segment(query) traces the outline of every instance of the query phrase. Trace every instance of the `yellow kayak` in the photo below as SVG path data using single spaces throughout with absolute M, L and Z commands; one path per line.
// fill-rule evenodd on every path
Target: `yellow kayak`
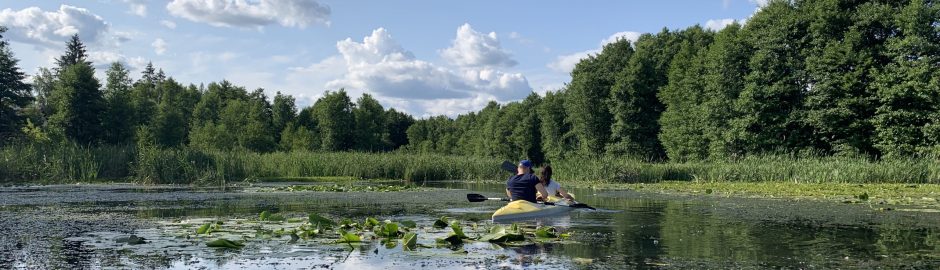
M 517 200 L 509 203 L 505 206 L 499 209 L 493 214 L 492 219 L 495 222 L 499 222 L 529 219 L 533 219 L 552 216 L 566 213 L 573 210 L 575 207 L 569 207 L 564 200 L 562 200 L 553 205 L 538 204 L 523 200 Z

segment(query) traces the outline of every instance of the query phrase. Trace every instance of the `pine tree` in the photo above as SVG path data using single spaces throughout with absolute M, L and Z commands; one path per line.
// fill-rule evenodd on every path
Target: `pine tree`
M 18 66 L 18 61 L 8 46 L 8 42 L 4 40 L 2 34 L 7 30 L 0 25 L 0 145 L 5 144 L 7 140 L 11 138 L 19 132 L 25 122 L 20 110 L 29 104 L 31 100 L 30 93 L 30 86 L 23 81 L 26 79 L 25 73 L 22 72 Z
M 75 64 L 64 69 L 59 75 L 52 97 L 54 101 L 55 112 L 49 120 L 52 127 L 63 134 L 69 139 L 81 144 L 94 144 L 99 142 L 103 139 L 104 131 L 102 125 L 102 116 L 106 111 L 106 106 L 100 90 L 100 84 L 94 76 L 94 69 L 88 64 Z
M 103 139 L 105 143 L 114 144 L 127 143 L 132 142 L 135 128 L 134 109 L 131 103 L 131 80 L 129 76 L 129 71 L 119 62 L 114 62 L 106 72 L 107 80 L 104 94 L 104 98 L 106 106 L 106 111 L 102 117 L 102 123 L 105 134 Z
M 87 52 L 85 46 L 79 38 L 78 34 L 74 34 L 66 44 L 66 52 L 58 58 L 56 60 L 57 67 L 54 69 L 56 74 L 63 72 L 67 68 L 73 65 L 79 64 L 88 65 L 90 66 L 90 62 L 87 61 Z

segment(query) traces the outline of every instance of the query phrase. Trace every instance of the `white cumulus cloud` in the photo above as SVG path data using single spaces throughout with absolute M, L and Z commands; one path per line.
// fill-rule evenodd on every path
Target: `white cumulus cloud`
M 12 40 L 48 48 L 59 48 L 71 35 L 78 34 L 86 43 L 97 41 L 109 31 L 109 24 L 101 17 L 86 9 L 62 4 L 59 9 L 54 11 L 44 11 L 37 7 L 31 7 L 20 10 L 13 10 L 9 8 L 0 10 L 0 24 L 9 27 L 8 37 Z
M 196 22 L 206 23 L 218 27 L 253 28 L 259 29 L 269 24 L 279 24 L 286 27 L 293 27 L 304 28 L 313 24 L 320 24 L 329 25 L 330 8 L 319 3 L 315 0 L 263 0 L 257 1 L 235 0 L 174 0 L 165 6 L 170 14 Z
M 147 1 L 145 0 L 124 0 L 122 1 L 129 5 L 129 12 L 132 14 L 142 17 L 146 17 L 147 13 Z
M 162 55 L 166 52 L 167 48 L 167 43 L 161 38 L 157 38 L 151 45 L 154 49 L 155 53 L 158 55 Z
M 170 29 L 174 29 L 178 26 L 177 25 L 175 22 L 167 20 L 162 20 L 161 19 L 160 24 Z
M 561 72 L 568 72 L 572 71 L 576 64 L 588 56 L 600 53 L 604 45 L 615 42 L 621 39 L 625 39 L 631 42 L 636 42 L 642 34 L 639 32 L 626 31 L 615 33 L 606 38 L 601 40 L 598 48 L 571 54 L 558 56 L 555 61 L 551 62 L 547 66 L 551 69 Z
M 475 31 L 469 24 L 464 24 L 457 29 L 456 37 L 452 42 L 452 46 L 448 48 L 441 50 L 441 54 L 444 59 L 455 65 L 465 67 L 476 67 L 499 66 L 509 67 L 514 66 L 518 63 L 511 59 L 511 54 L 502 48 L 495 32 L 491 32 L 486 34 Z
M 326 84 L 328 89 L 346 88 L 357 91 L 366 91 L 374 93 L 381 100 L 418 115 L 430 113 L 451 115 L 451 112 L 466 112 L 465 108 L 451 107 L 455 103 L 485 100 L 498 100 L 503 101 L 520 99 L 531 93 L 532 89 L 527 80 L 522 74 L 499 71 L 491 67 L 450 69 L 417 59 L 413 54 L 400 46 L 384 28 L 378 28 L 360 42 L 348 39 L 337 42 L 337 48 L 342 56 L 343 63 L 336 63 L 337 58 L 328 58 L 332 67 L 346 67 L 346 73 L 339 78 Z M 314 65 L 309 69 L 320 70 L 329 68 L 321 65 Z M 474 105 L 472 109 L 481 108 Z
M 717 19 L 708 20 L 705 24 L 705 28 L 715 31 L 719 31 L 730 25 L 737 21 L 736 20 L 731 18 L 727 18 L 725 19 Z

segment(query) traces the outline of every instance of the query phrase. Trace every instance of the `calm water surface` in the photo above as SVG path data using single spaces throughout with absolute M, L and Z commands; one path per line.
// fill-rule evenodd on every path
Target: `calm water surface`
M 311 212 L 360 221 L 368 216 L 396 220 L 413 220 L 419 224 L 419 243 L 434 244 L 434 238 L 447 235 L 428 226 L 440 216 L 449 216 L 481 227 L 490 226 L 489 215 L 502 204 L 496 202 L 468 203 L 465 193 L 479 193 L 494 197 L 504 194 L 500 184 L 477 184 L 458 182 L 425 183 L 427 190 L 383 193 L 253 192 L 242 189 L 217 190 L 170 187 L 105 186 L 63 186 L 0 189 L 0 224 L 8 233 L 0 236 L 0 268 L 40 268 L 79 269 L 83 268 L 144 269 L 349 269 L 424 268 L 461 269 L 523 268 L 620 269 L 794 268 L 813 269 L 843 268 L 910 268 L 937 269 L 940 265 L 940 214 L 918 209 L 878 210 L 884 206 L 856 205 L 800 201 L 724 198 L 717 196 L 674 196 L 624 191 L 573 189 L 580 201 L 598 207 L 599 211 L 577 211 L 552 219 L 523 222 L 524 226 L 551 225 L 572 233 L 571 241 L 505 246 L 475 242 L 456 248 L 427 248 L 404 252 L 401 247 L 388 248 L 376 241 L 352 247 L 320 241 L 299 241 L 292 244 L 278 238 L 252 243 L 240 250 L 217 250 L 198 244 L 201 240 L 183 238 L 170 228 L 179 223 L 221 220 L 233 225 L 256 217 L 264 209 L 290 217 L 302 217 Z M 134 246 L 115 243 L 115 239 L 132 234 L 146 237 L 150 243 Z

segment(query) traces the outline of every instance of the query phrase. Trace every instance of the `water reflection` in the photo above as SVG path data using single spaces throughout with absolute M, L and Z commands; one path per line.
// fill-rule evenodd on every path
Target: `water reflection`
M 603 210 L 594 212 L 578 210 L 567 216 L 528 222 L 530 226 L 545 225 L 560 227 L 573 233 L 573 243 L 536 243 L 519 246 L 493 246 L 486 243 L 474 243 L 455 250 L 467 252 L 441 258 L 368 244 L 349 250 L 341 246 L 314 247 L 300 246 L 264 247 L 255 250 L 233 251 L 216 250 L 206 255 L 153 253 L 142 255 L 131 252 L 93 250 L 87 243 L 66 238 L 44 239 L 49 245 L 48 252 L 22 253 L 7 249 L 0 252 L 0 268 L 162 268 L 186 269 L 199 267 L 237 269 L 246 267 L 290 269 L 320 266 L 339 268 L 379 268 L 408 266 L 421 267 L 466 268 L 501 266 L 547 268 L 587 267 L 614 268 L 699 268 L 776 267 L 821 268 L 919 267 L 934 268 L 940 265 L 940 223 L 910 223 L 913 218 L 938 220 L 935 213 L 880 213 L 854 206 L 774 201 L 723 199 L 698 199 L 646 196 L 636 193 L 574 189 L 580 200 Z M 461 195 L 471 192 L 494 196 L 504 195 L 500 184 L 443 182 L 425 184 L 437 190 L 388 194 L 288 193 L 264 194 L 231 193 L 225 196 L 173 201 L 128 201 L 74 203 L 62 206 L 80 212 L 126 212 L 141 220 L 168 220 L 199 217 L 251 217 L 264 210 L 289 214 L 322 213 L 359 219 L 369 216 L 413 220 L 426 225 L 443 215 L 469 220 L 487 220 L 491 212 L 501 206 L 499 202 L 468 203 Z M 840 222 L 818 217 L 838 216 Z M 134 193 L 135 189 L 121 189 L 122 193 Z

